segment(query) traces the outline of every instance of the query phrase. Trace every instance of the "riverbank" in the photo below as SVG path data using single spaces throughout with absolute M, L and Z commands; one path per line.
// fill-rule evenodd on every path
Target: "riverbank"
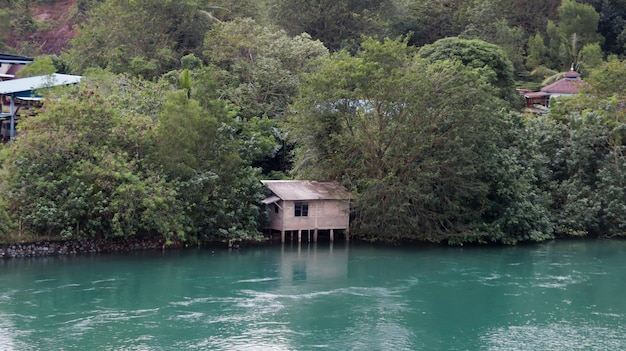
M 125 252 L 143 250 L 160 250 L 172 248 L 178 248 L 182 246 L 181 242 L 174 242 L 166 245 L 165 239 L 156 237 L 144 237 L 140 238 L 114 238 L 98 240 L 69 240 L 47 241 L 28 242 L 5 244 L 0 247 L 0 258 L 40 257 L 45 256 L 70 255 L 94 253 Z

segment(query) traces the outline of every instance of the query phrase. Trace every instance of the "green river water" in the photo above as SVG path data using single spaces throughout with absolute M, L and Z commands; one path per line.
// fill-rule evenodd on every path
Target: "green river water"
M 558 241 L 529 246 L 503 247 L 429 247 L 395 248 L 339 243 L 327 243 L 245 248 L 230 252 L 226 249 L 200 249 L 24 259 L 0 260 L 0 350 L 379 350 L 626 350 L 626 241 L 600 241 Z

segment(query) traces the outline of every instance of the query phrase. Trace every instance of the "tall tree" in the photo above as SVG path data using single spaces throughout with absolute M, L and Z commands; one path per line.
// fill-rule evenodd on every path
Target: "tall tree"
M 474 2 L 472 7 L 466 11 L 467 23 L 464 30 L 460 36 L 466 38 L 476 38 L 500 46 L 504 51 L 511 62 L 515 70 L 516 76 L 522 76 L 525 71 L 523 63 L 523 47 L 518 44 L 526 40 L 526 35 L 524 31 L 521 27 L 511 27 L 500 8 L 501 2 L 497 0 Z
M 8 193 L 6 206 L 10 213 L 21 223 L 20 227 L 39 235 L 60 235 L 65 238 L 100 238 L 110 236 L 131 236 L 137 234 L 161 235 L 167 238 L 184 238 L 183 219 L 175 191 L 156 170 L 144 162 L 144 158 L 151 148 L 153 125 L 150 119 L 140 115 L 122 111 L 96 91 L 88 87 L 58 100 L 54 99 L 47 101 L 45 111 L 22 122 L 20 128 L 21 135 L 4 150 L 2 184 Z
M 251 154 L 259 154 L 259 150 L 264 150 L 264 157 L 257 158 L 257 165 L 262 166 L 265 174 L 274 171 L 285 172 L 289 163 L 289 147 L 278 125 L 297 92 L 300 81 L 300 74 L 308 69 L 309 62 L 329 53 L 320 41 L 314 40 L 307 34 L 301 34 L 294 37 L 288 36 L 286 32 L 274 26 L 263 26 L 250 19 L 238 19 L 233 21 L 218 24 L 206 35 L 204 57 L 207 61 L 222 70 L 209 67 L 197 71 L 199 86 L 197 86 L 199 99 L 213 95 L 228 100 L 240 108 L 240 114 L 247 122 L 247 127 L 258 127 L 267 130 L 274 141 L 270 148 L 258 146 Z M 216 81 L 218 86 L 210 87 L 206 81 Z M 210 75 L 218 75 L 218 79 L 206 78 Z
M 157 154 L 156 161 L 161 164 L 166 175 L 176 186 L 179 200 L 183 203 L 187 217 L 189 230 L 194 236 L 207 239 L 247 239 L 259 237 L 260 212 L 257 205 L 263 196 L 258 178 L 258 170 L 252 168 L 240 154 L 242 144 L 236 133 L 236 111 L 215 100 L 211 110 L 205 109 L 182 89 L 168 94 L 156 130 Z
M 471 69 L 475 69 L 479 70 L 485 79 L 494 87 L 500 91 L 499 96 L 513 102 L 515 99 L 515 82 L 512 63 L 506 56 L 503 50 L 499 47 L 481 40 L 473 39 L 469 40 L 456 37 L 447 38 L 441 39 L 432 44 L 423 46 L 419 51 L 420 56 L 432 62 L 450 60 L 458 60 Z
M 342 48 L 357 48 L 361 35 L 380 35 L 385 27 L 387 20 L 386 16 L 393 7 L 392 1 L 388 0 L 272 0 L 271 5 L 271 16 L 274 22 L 286 29 L 289 34 L 296 35 L 307 32 L 313 39 L 319 40 L 332 51 L 336 51 Z
M 586 2 L 592 5 L 599 14 L 598 31 L 605 39 L 601 49 L 608 54 L 613 54 L 622 55 L 626 50 L 626 1 L 622 0 L 587 0 Z
M 604 42 L 604 38 L 597 32 L 599 19 L 599 15 L 592 6 L 579 3 L 575 0 L 564 0 L 558 10 L 558 20 L 548 22 L 547 31 L 549 41 L 548 46 L 553 63 L 552 68 L 562 72 L 568 70 L 573 64 L 577 69 L 581 57 L 580 53 L 585 46 Z
M 429 61 L 416 56 L 413 50 L 400 40 L 380 42 L 368 38 L 355 57 L 343 52 L 321 60 L 317 71 L 306 75 L 305 82 L 289 123 L 291 134 L 298 146 L 295 172 L 301 176 L 321 179 L 336 178 L 348 185 L 356 197 L 353 203 L 357 233 L 371 240 L 425 240 L 461 243 L 468 241 L 494 241 L 510 243 L 520 240 L 540 240 L 551 236 L 539 206 L 534 204 L 528 196 L 533 196 L 526 172 L 516 159 L 510 138 L 523 128 L 519 118 L 502 112 L 499 108 L 506 106 L 497 96 L 497 90 L 487 82 L 480 69 L 466 67 L 460 61 L 440 60 Z
M 625 235 L 626 193 L 623 188 L 626 184 L 626 117 L 624 111 L 626 96 L 626 69 L 623 61 L 613 58 L 607 63 L 592 70 L 586 79 L 587 83 L 576 98 L 564 99 L 553 105 L 551 114 L 546 117 L 529 119 L 528 129 L 531 139 L 537 141 L 533 168 L 536 173 L 537 184 L 550 198 L 550 215 L 557 235 L 594 236 Z
M 147 78 L 153 78 L 172 69 L 178 68 L 181 57 L 187 54 L 200 51 L 205 32 L 209 29 L 212 19 L 197 6 L 184 0 L 166 1 L 152 0 L 140 1 L 108 0 L 89 11 L 89 19 L 77 27 L 76 37 L 71 41 L 71 47 L 67 54 L 68 60 L 75 72 L 81 72 L 90 67 L 106 68 L 115 73 L 127 72 Z
M 462 31 L 462 27 L 456 18 L 456 14 L 462 4 L 462 1 L 432 0 L 395 0 L 395 5 L 392 9 L 394 12 L 390 24 L 392 33 L 401 36 L 409 36 L 409 44 L 419 47 L 425 44 L 430 44 L 440 39 L 447 37 L 456 36 Z
M 284 31 L 274 26 L 263 26 L 250 19 L 238 19 L 233 21 L 218 24 L 206 34 L 203 56 L 206 60 L 227 72 L 223 83 L 219 88 L 220 94 L 241 108 L 245 117 L 266 115 L 271 118 L 277 118 L 281 116 L 297 91 L 300 72 L 305 69 L 310 60 L 329 53 L 320 41 L 312 40 L 309 35 L 303 34 L 291 37 Z

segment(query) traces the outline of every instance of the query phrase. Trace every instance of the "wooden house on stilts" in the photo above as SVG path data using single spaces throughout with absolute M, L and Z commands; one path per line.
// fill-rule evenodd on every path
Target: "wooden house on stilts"
M 269 214 L 269 223 L 263 228 L 271 233 L 280 232 L 281 243 L 285 242 L 286 233 L 290 233 L 291 241 L 296 233 L 298 242 L 303 241 L 303 232 L 307 235 L 306 240 L 316 242 L 321 231 L 328 232 L 330 241 L 334 241 L 337 231 L 342 232 L 346 240 L 349 240 L 350 193 L 336 181 L 321 182 L 306 180 L 263 180 L 262 183 L 268 187 L 272 194 L 261 202 L 267 206 Z

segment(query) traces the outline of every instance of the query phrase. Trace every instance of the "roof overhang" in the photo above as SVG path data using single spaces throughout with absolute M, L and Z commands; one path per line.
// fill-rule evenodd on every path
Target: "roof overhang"
M 25 101 L 40 101 L 44 99 L 43 97 L 33 96 L 29 96 L 31 97 L 16 97 L 19 99 Z
M 270 204 L 275 203 L 281 200 L 280 197 L 276 196 L 270 196 L 265 199 L 261 201 L 262 203 L 266 205 Z
M 48 88 L 65 85 L 76 84 L 80 82 L 83 76 L 68 75 L 64 74 L 55 74 L 57 73 L 49 75 L 14 79 L 0 82 L 0 94 L 5 95 L 13 95 L 17 94 L 28 95 L 32 95 L 28 92 L 35 90 Z

